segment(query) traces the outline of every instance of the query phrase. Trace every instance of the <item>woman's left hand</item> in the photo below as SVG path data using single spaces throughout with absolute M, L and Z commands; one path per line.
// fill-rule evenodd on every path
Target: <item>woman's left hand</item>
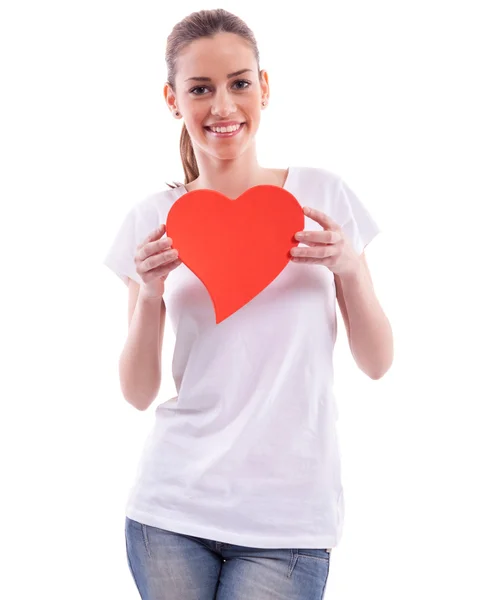
M 290 251 L 292 261 L 298 263 L 319 264 L 327 267 L 336 275 L 346 275 L 354 273 L 359 269 L 360 257 L 355 251 L 339 225 L 323 212 L 307 207 L 303 207 L 304 214 L 318 223 L 323 227 L 325 231 L 302 231 L 295 234 L 295 238 L 310 247 L 293 247 Z

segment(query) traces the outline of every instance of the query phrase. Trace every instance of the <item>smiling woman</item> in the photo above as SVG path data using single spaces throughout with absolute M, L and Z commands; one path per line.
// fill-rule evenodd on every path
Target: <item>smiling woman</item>
M 231 181 L 241 181 L 242 191 L 260 183 L 274 183 L 276 176 L 273 170 L 260 167 L 256 159 L 255 136 L 260 124 L 262 110 L 267 106 L 269 95 L 268 73 L 260 69 L 258 48 L 254 35 L 244 22 L 227 11 L 217 10 L 194 13 L 175 26 L 167 41 L 166 60 L 168 71 L 168 78 L 164 88 L 164 96 L 168 107 L 175 118 L 184 119 L 180 143 L 180 151 L 188 190 L 203 188 L 217 189 L 229 196 L 238 196 L 241 192 L 231 185 Z
M 291 166 L 287 169 L 268 169 L 258 165 L 255 139 L 269 96 L 268 74 L 260 68 L 256 40 L 247 25 L 236 16 L 221 9 L 193 13 L 176 25 L 167 40 L 168 76 L 163 95 L 173 118 L 184 120 L 180 146 L 185 182 L 142 199 L 127 215 L 104 262 L 129 286 L 129 328 L 120 363 L 120 377 L 129 403 L 145 411 L 156 398 L 161 382 L 161 357 L 166 313 L 175 331 L 172 371 L 178 394 L 155 408 L 155 423 L 127 504 L 125 529 L 128 563 L 142 598 L 216 599 L 253 598 L 264 590 L 268 598 L 323 600 L 332 549 L 340 542 L 344 513 L 340 458 L 335 427 L 337 409 L 333 389 L 333 353 L 336 336 L 336 287 L 359 365 L 375 378 L 383 373 L 386 360 L 376 361 L 385 348 L 376 326 L 379 312 L 369 277 L 354 276 L 364 249 L 380 230 L 360 200 L 339 176 L 320 168 Z M 282 270 L 257 293 L 216 321 L 215 309 L 201 279 L 181 261 L 182 240 L 191 241 L 189 257 L 201 255 L 204 273 L 220 265 L 219 289 L 243 291 L 258 279 L 269 255 L 271 263 L 280 258 Z M 296 257 L 289 256 L 271 235 L 284 221 L 288 248 L 296 230 L 305 225 L 302 247 L 295 244 Z M 172 208 L 197 201 L 193 209 L 183 209 L 189 224 L 180 230 L 181 220 L 162 238 Z M 293 199 L 298 221 L 283 209 Z M 231 247 L 240 258 L 232 261 Z

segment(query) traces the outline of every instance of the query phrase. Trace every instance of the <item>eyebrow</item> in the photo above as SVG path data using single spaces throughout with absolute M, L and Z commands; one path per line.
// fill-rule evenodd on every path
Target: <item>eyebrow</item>
M 191 80 L 204 81 L 202 82 L 212 81 L 212 79 L 208 77 L 191 77 L 187 79 L 186 78 L 185 82 Z M 232 77 L 237 76 L 245 72 L 250 71 L 252 72 L 252 69 L 243 69 L 235 72 L 227 75 L 227 79 Z

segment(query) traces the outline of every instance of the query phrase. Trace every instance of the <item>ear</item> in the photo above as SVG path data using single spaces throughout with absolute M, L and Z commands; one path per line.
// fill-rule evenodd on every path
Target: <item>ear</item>
M 269 79 L 268 74 L 265 70 L 261 70 L 260 72 L 261 76 L 261 80 L 260 81 L 262 96 L 263 96 L 269 97 Z
M 171 110 L 176 106 L 177 106 L 175 95 L 169 83 L 165 83 L 163 90 L 164 97 L 167 105 L 170 110 Z

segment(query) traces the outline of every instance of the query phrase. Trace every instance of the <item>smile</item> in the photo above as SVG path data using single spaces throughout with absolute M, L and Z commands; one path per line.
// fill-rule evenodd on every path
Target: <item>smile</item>
M 217 138 L 226 138 L 233 137 L 237 135 L 241 132 L 245 125 L 245 123 L 242 123 L 239 127 L 239 128 L 234 131 L 228 132 L 216 132 L 207 127 L 203 128 L 207 131 L 208 134 Z

